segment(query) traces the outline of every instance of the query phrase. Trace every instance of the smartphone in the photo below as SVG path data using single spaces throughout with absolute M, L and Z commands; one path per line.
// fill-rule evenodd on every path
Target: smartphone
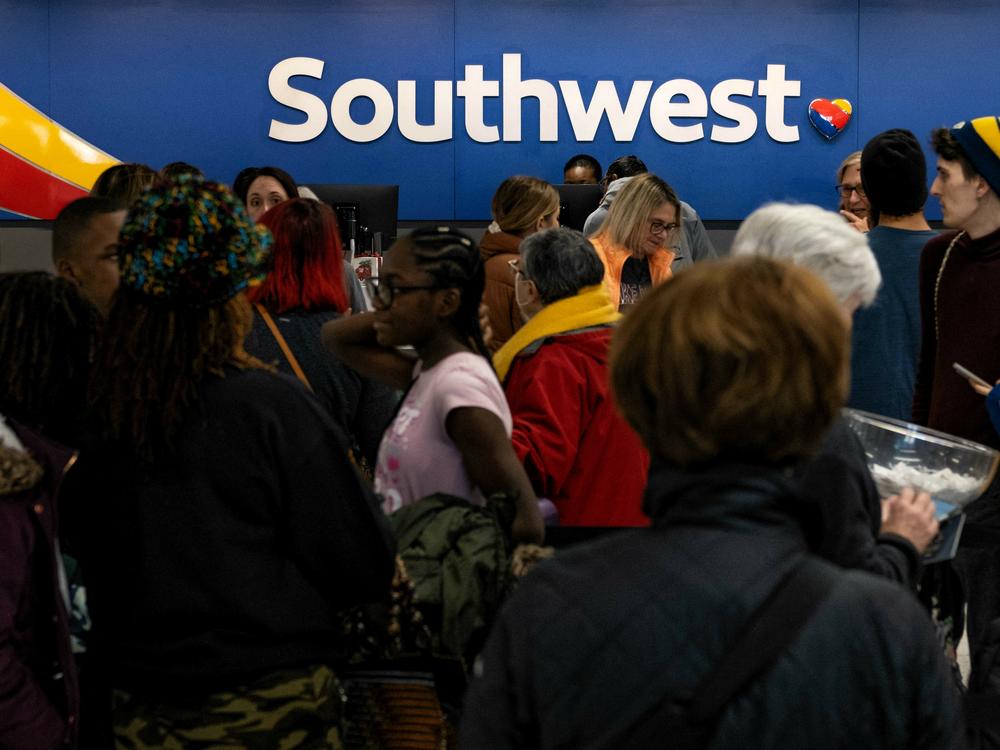
M 953 365 L 953 369 L 960 375 L 972 383 L 992 390 L 993 386 L 982 378 L 972 372 L 956 362 Z

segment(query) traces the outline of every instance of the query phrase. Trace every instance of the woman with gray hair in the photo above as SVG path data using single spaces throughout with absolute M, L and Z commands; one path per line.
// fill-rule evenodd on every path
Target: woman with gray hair
M 866 462 L 863 447 L 846 422 L 838 417 L 826 435 L 815 457 L 800 470 L 801 497 L 819 503 L 823 518 L 818 553 L 843 567 L 864 569 L 914 586 L 920 569 L 920 556 L 937 533 L 938 526 L 930 496 L 907 488 L 898 496 L 890 497 L 883 506 Z M 769 257 L 806 267 L 822 279 L 833 292 L 848 323 L 857 307 L 873 303 L 882 277 L 865 235 L 852 229 L 837 214 L 812 205 L 773 203 L 752 212 L 742 224 L 732 244 L 732 255 Z
M 619 318 L 603 283 L 605 269 L 593 246 L 578 232 L 567 229 L 553 229 L 529 236 L 521 243 L 520 258 L 510 262 L 515 275 L 516 302 L 526 322 L 494 356 L 494 364 L 503 385 L 513 418 L 512 443 L 538 495 L 550 499 L 557 509 L 561 526 L 647 526 L 649 521 L 640 507 L 649 464 L 648 455 L 636 433 L 619 416 L 612 401 L 606 361 L 614 324 Z
M 872 303 L 881 284 L 881 274 L 865 235 L 853 230 L 837 214 L 814 205 L 803 204 L 771 203 L 751 213 L 743 222 L 733 241 L 732 254 L 761 256 L 790 261 L 810 269 L 826 282 L 846 312 L 851 314 L 860 306 L 867 306 Z

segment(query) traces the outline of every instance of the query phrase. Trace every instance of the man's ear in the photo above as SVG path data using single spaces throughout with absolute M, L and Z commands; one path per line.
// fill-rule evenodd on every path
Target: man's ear
M 76 275 L 72 264 L 69 259 L 62 257 L 56 263 L 56 271 L 57 275 L 72 282 L 78 286 L 80 285 L 80 280 Z
M 987 182 L 981 175 L 977 175 L 976 196 L 978 200 L 986 196 L 991 189 L 990 185 Z

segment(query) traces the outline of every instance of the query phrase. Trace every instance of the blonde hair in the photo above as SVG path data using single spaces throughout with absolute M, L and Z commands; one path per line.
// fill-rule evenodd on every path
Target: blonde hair
M 621 321 L 611 347 L 610 378 L 619 408 L 653 455 L 680 468 L 721 460 L 781 465 L 809 456 L 845 401 L 848 385 L 849 329 L 829 288 L 811 272 L 799 266 L 761 257 L 743 257 L 697 264 L 651 290 Z
M 677 213 L 677 223 L 681 218 L 680 203 L 674 190 L 662 179 L 651 173 L 645 173 L 631 178 L 614 199 L 611 205 L 606 219 L 598 234 L 607 238 L 613 244 L 623 246 L 631 252 L 636 253 L 641 249 L 643 241 L 648 233 L 647 223 L 654 212 L 664 203 L 668 203 L 674 207 Z M 668 236 L 667 242 L 673 238 Z
M 861 150 L 850 153 L 841 163 L 837 172 L 837 185 L 841 184 L 845 173 L 848 168 L 853 165 L 857 165 L 860 169 L 862 154 Z
M 538 220 L 556 212 L 560 206 L 559 194 L 552 185 L 543 180 L 530 176 L 516 175 L 503 181 L 493 196 L 491 207 L 493 219 L 505 233 L 523 237 L 535 230 Z

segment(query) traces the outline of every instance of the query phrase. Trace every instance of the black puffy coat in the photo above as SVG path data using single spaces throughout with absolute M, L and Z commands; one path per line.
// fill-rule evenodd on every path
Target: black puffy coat
M 479 678 L 469 690 L 460 743 L 466 748 L 621 748 L 620 735 L 664 699 L 682 699 L 709 672 L 771 590 L 806 554 L 806 541 L 788 509 L 802 507 L 784 473 L 747 466 L 715 467 L 711 473 L 682 475 L 662 467 L 652 469 L 645 503 L 654 528 L 624 533 L 564 553 L 534 569 L 504 608 L 484 652 Z M 955 746 L 960 734 L 957 698 L 930 623 L 910 592 L 892 583 L 860 571 L 846 571 L 808 624 L 768 672 L 729 704 L 719 719 L 710 748 L 942 748 Z

